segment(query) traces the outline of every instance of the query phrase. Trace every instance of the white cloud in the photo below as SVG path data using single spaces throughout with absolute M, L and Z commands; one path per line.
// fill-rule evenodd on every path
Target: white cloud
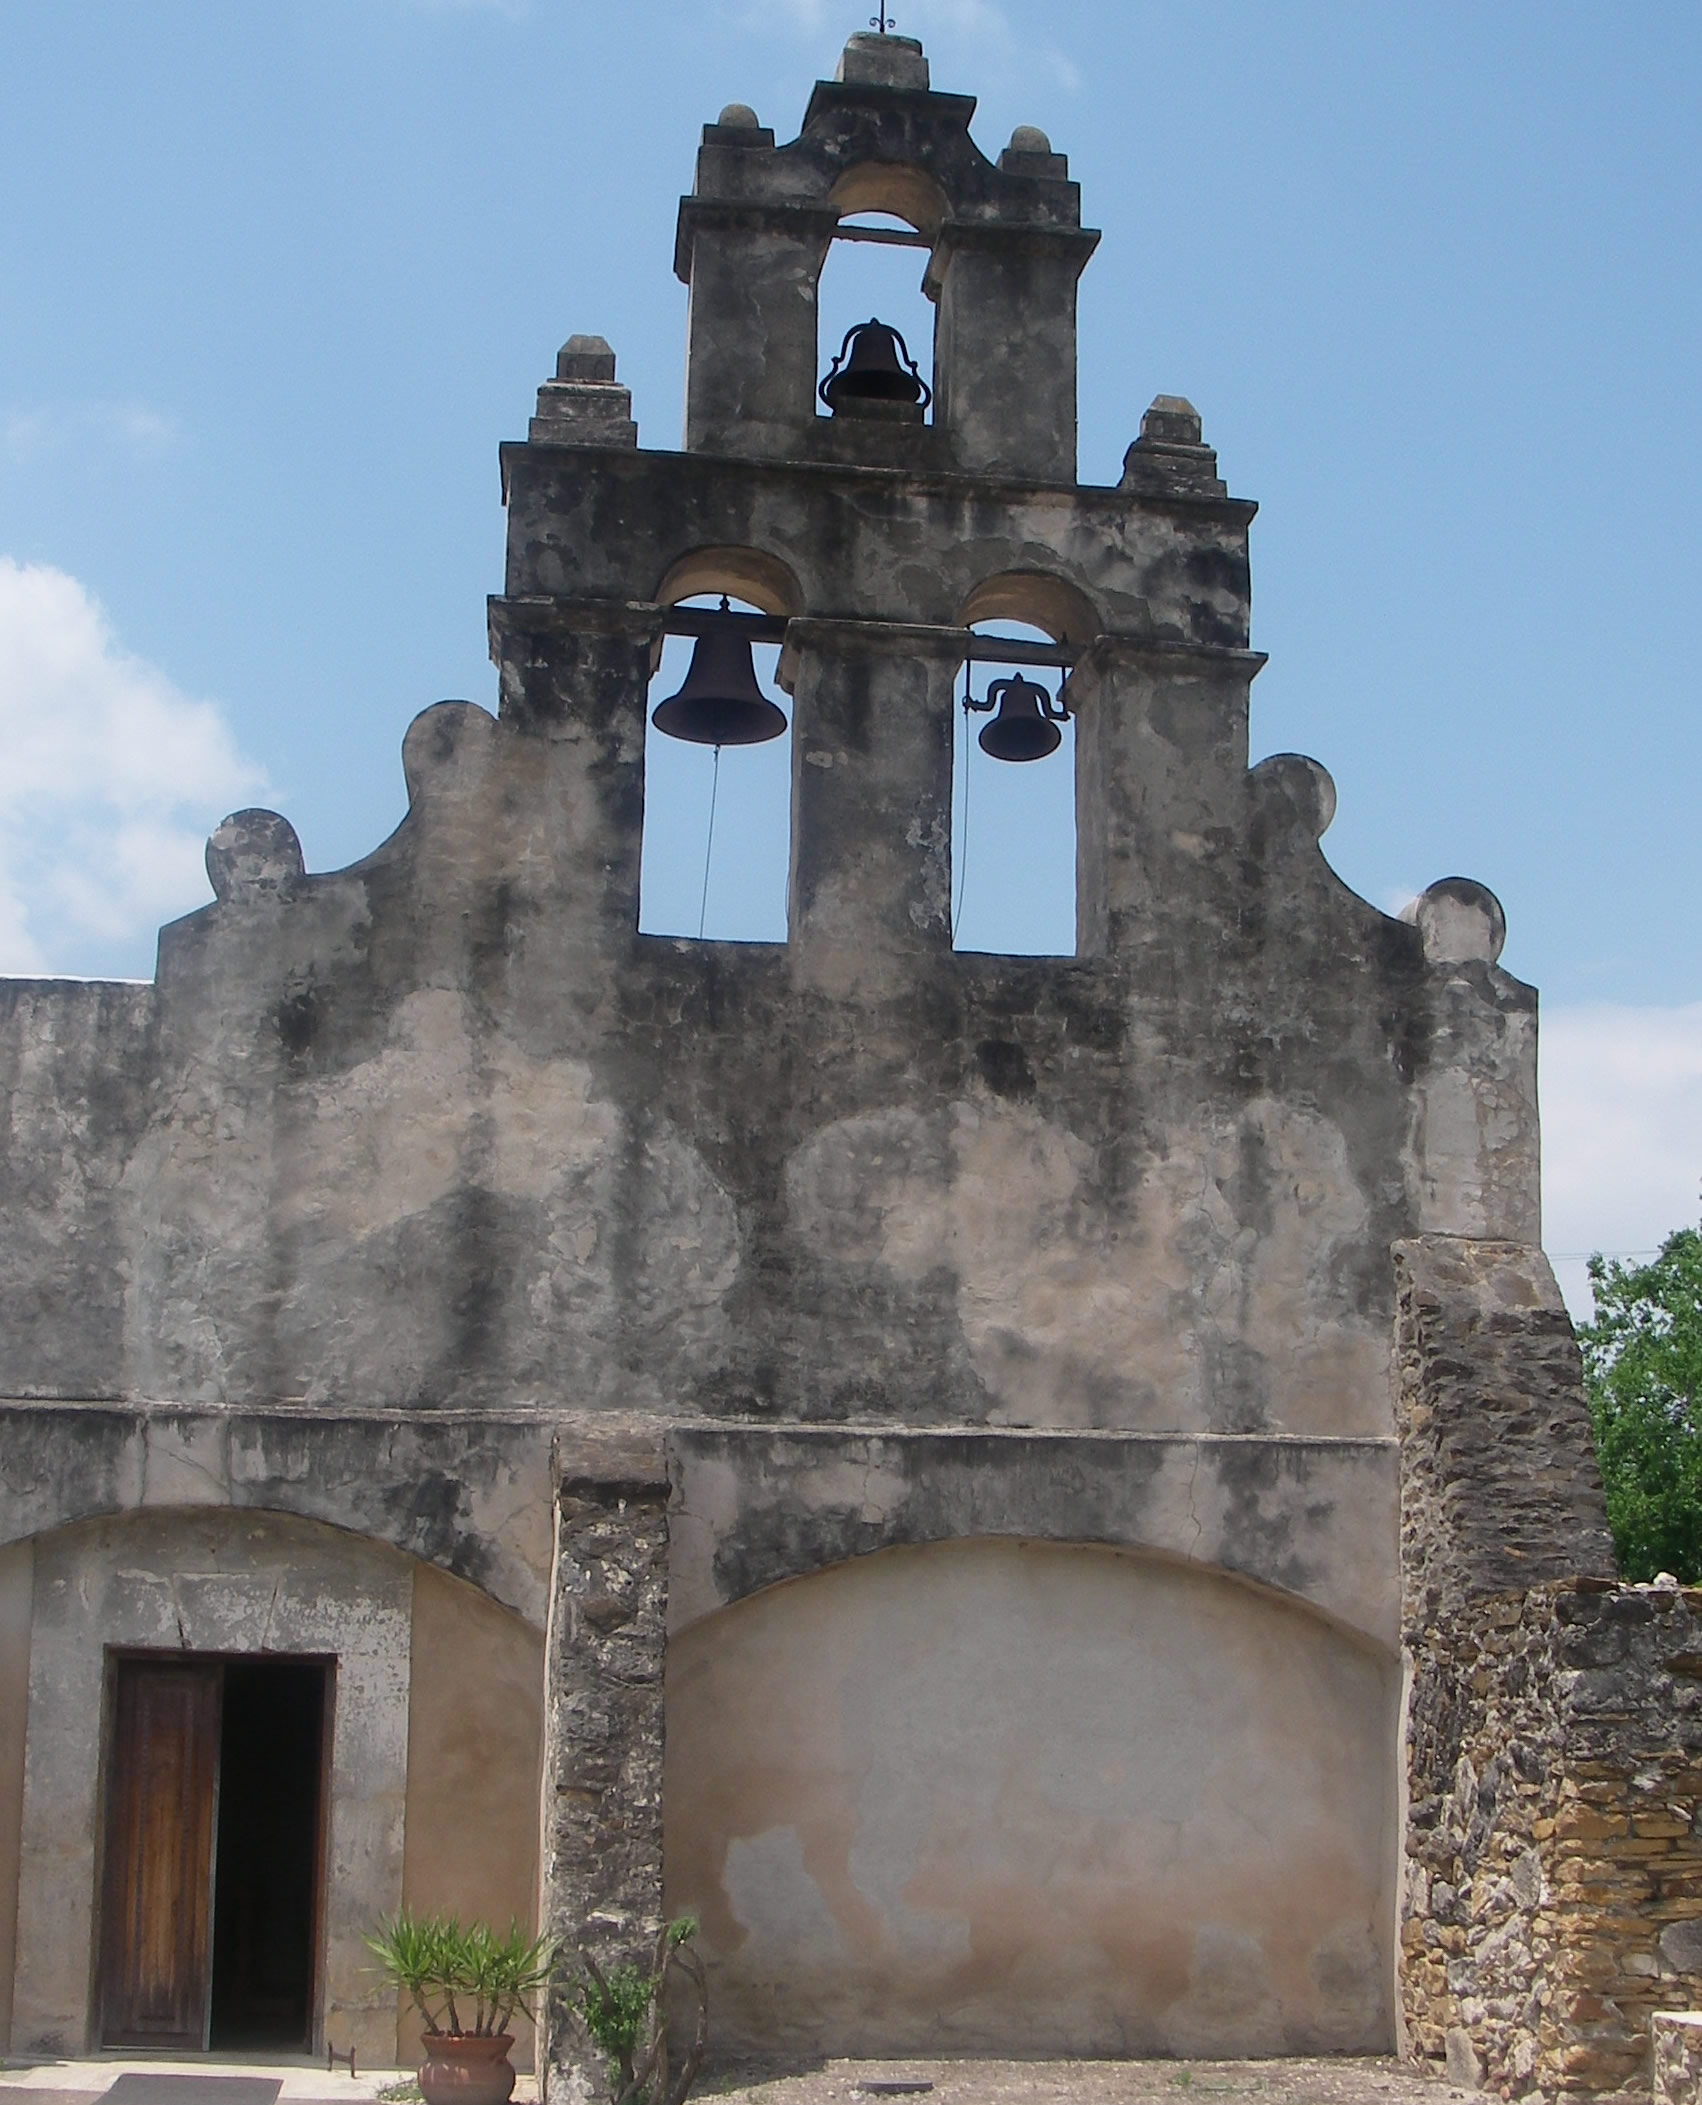
M 1591 1312 L 1584 1257 L 1593 1250 L 1629 1256 L 1654 1249 L 1673 1228 L 1697 1223 L 1702 1204 L 1702 1002 L 1672 1007 L 1544 1006 L 1540 1039 L 1544 1185 L 1544 1239 L 1575 1315 Z
M 121 649 L 103 610 L 79 581 L 62 571 L 0 557 L 0 867 L 0 972 L 75 971 L 91 956 L 144 943 L 159 922 L 189 909 L 209 896 L 202 859 L 206 834 L 225 812 L 263 790 L 262 776 L 240 753 L 217 706 L 184 696 L 161 671 Z
M 182 430 L 176 417 L 139 403 L 108 401 L 10 411 L 0 422 L 0 442 L 11 461 L 22 463 L 65 448 L 92 442 L 117 446 L 138 461 L 156 460 L 177 444 Z

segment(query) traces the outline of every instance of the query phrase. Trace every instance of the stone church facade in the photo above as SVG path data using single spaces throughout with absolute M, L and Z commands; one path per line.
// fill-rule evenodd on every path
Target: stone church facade
M 1438 2046 L 1459 2012 L 1414 2002 L 1404 1671 L 1447 1603 L 1611 1569 L 1566 1317 L 1539 1249 L 1535 992 L 1501 969 L 1502 913 L 1481 885 L 1449 878 L 1397 921 L 1350 892 L 1322 855 L 1335 791 L 1312 759 L 1248 760 L 1248 527 L 1187 402 L 1155 402 L 1112 488 L 1076 480 L 1075 284 L 1094 247 L 1064 158 L 1028 129 L 990 160 L 908 39 L 862 34 L 786 146 L 739 107 L 706 129 L 675 255 L 692 297 L 684 449 L 643 449 L 602 340 L 571 339 L 523 443 L 503 447 L 508 573 L 488 615 L 501 710 L 442 702 L 406 730 L 407 818 L 365 861 L 310 875 L 284 818 L 240 812 L 208 844 L 215 902 L 163 930 L 152 985 L 10 981 L 0 998 L 0 2016 L 16 2053 L 263 2039 L 395 2057 L 399 2014 L 369 1973 L 361 1935 L 397 1906 L 530 1920 L 618 1955 L 665 1909 L 700 1918 L 719 2044 L 769 2051 L 1271 2054 Z M 791 698 L 792 855 L 785 943 L 697 942 L 638 933 L 645 721 L 660 641 L 718 592 L 754 608 Z M 1035 959 L 954 950 L 949 852 L 956 689 L 976 623 L 1042 631 L 1075 720 L 1077 954 Z M 932 418 L 884 403 L 817 412 L 816 285 L 830 245 L 871 212 L 911 228 L 936 308 Z M 546 2051 L 558 2071 L 574 2051 L 558 2009 Z

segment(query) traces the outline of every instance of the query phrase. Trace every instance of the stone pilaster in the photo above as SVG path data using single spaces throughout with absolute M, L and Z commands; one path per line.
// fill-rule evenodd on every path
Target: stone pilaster
M 603 1965 L 641 1962 L 660 1922 L 662 1904 L 663 1657 L 667 1588 L 667 1482 L 659 1441 L 563 1440 L 557 1454 L 556 1542 L 549 1627 L 541 1852 L 543 1925 L 562 1942 L 565 1962 L 545 2012 L 542 2066 L 550 2100 L 583 2097 L 583 2042 L 571 2015 L 571 1985 L 587 1950 Z

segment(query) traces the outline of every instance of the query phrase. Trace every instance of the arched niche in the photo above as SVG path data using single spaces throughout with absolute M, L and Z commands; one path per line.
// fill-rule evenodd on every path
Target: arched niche
M 670 1641 L 667 1669 L 665 1905 L 700 1918 L 720 2039 L 742 2050 L 874 2055 L 907 2053 L 1264 2055 L 1391 2050 L 1398 1673 L 1392 1656 L 1289 1597 L 1183 1560 L 1089 1546 L 981 1538 L 881 1550 L 772 1587 L 697 1622 Z
M 17 1923 L 15 1967 L 7 1970 L 14 2049 L 83 2052 L 98 2017 L 90 1999 L 99 1982 L 96 1942 L 110 1677 L 119 1654 L 193 1662 L 314 1661 L 328 1667 L 319 1874 L 323 1895 L 316 1958 L 316 2052 L 325 2037 L 380 2066 L 411 2050 L 415 2027 L 372 1971 L 363 1934 L 398 1907 L 505 1923 L 536 1917 L 537 1808 L 542 1736 L 543 1632 L 478 1588 L 372 1537 L 284 1512 L 213 1505 L 137 1509 L 61 1527 L 0 1549 L 0 1715 L 24 1723 L 14 1743 L 0 1733 L 0 1917 Z

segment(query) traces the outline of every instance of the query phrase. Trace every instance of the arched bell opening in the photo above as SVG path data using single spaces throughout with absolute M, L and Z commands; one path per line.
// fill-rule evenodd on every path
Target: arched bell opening
M 680 617 L 701 616 L 698 635 L 667 634 L 657 655 L 647 698 L 639 925 L 641 934 L 724 941 L 783 942 L 787 939 L 787 894 L 791 839 L 791 702 L 777 682 L 778 640 L 750 634 L 739 618 L 787 616 L 800 610 L 803 596 L 786 565 L 758 550 L 695 551 L 671 567 L 656 595 Z
M 909 422 L 931 421 L 934 386 L 934 302 L 924 283 L 934 235 L 944 215 L 944 200 L 931 180 L 918 170 L 870 164 L 851 170 L 839 180 L 829 198 L 842 215 L 817 282 L 819 412 L 829 416 L 863 416 Z
M 952 926 L 954 950 L 1011 955 L 1075 955 L 1077 950 L 1075 736 L 1066 665 L 1034 662 L 1035 655 L 1073 655 L 1099 631 L 1098 617 L 1084 595 L 1061 579 L 1014 574 L 985 581 L 966 600 L 961 619 L 980 642 L 959 676 L 954 745 L 952 819 Z M 1013 645 L 1008 660 L 997 653 L 1001 638 Z

